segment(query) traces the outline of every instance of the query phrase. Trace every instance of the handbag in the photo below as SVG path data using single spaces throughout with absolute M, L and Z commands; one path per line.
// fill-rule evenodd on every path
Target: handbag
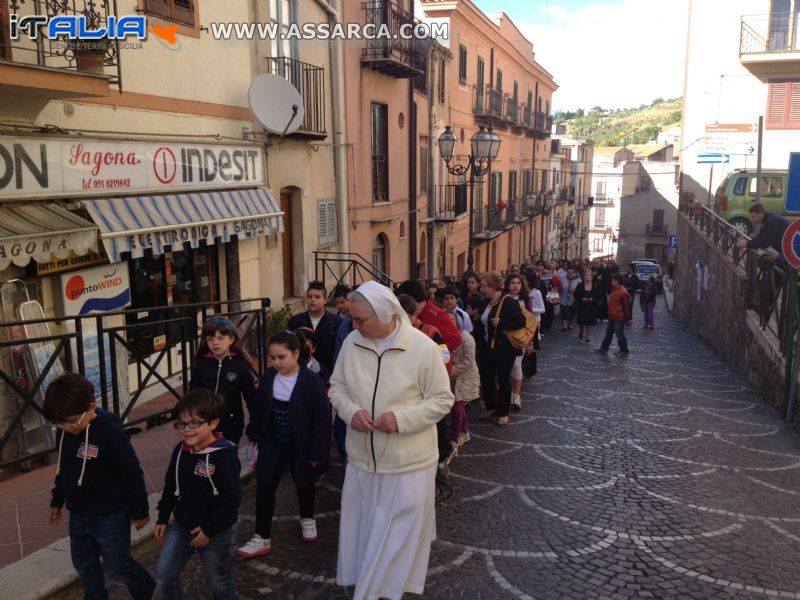
M 560 294 L 554 289 L 552 289 L 547 292 L 546 297 L 546 301 L 551 304 L 556 304 L 556 305 L 560 304 Z
M 504 331 L 505 336 L 514 348 L 519 349 L 523 349 L 528 347 L 532 341 L 538 326 L 538 322 L 535 316 L 526 309 L 521 307 L 522 314 L 525 318 L 525 324 L 522 328 Z M 507 296 L 503 296 L 495 316 L 499 318 L 504 303 Z M 496 327 L 490 348 L 494 348 L 498 329 Z

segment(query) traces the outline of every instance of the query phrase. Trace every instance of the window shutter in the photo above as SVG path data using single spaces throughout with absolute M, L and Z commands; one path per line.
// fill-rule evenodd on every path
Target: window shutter
M 194 0 L 172 0 L 173 6 L 173 12 L 172 17 L 176 21 L 194 26 L 194 4 Z
M 336 204 L 335 200 L 320 200 L 318 203 L 318 247 L 331 245 L 337 243 L 336 218 Z
M 793 82 L 785 85 L 789 86 L 788 110 L 787 113 L 786 127 L 793 129 L 800 129 L 800 82 Z
M 149 14 L 161 16 L 167 18 L 171 18 L 170 4 L 170 0 L 145 0 L 145 11 Z
M 787 96 L 788 83 L 771 83 L 770 88 L 767 119 L 767 127 L 779 128 L 784 126 L 784 121 L 785 107 Z

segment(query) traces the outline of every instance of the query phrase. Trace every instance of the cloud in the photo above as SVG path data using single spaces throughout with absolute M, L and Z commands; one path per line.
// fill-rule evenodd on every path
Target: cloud
M 608 108 L 621 108 L 647 103 L 658 97 L 681 97 L 683 86 L 686 31 L 688 19 L 688 0 L 622 0 L 612 5 L 589 5 L 573 10 L 551 3 L 549 26 L 515 20 L 515 24 L 533 44 L 537 62 L 550 72 L 560 87 L 553 99 L 555 109 L 589 108 L 598 105 Z

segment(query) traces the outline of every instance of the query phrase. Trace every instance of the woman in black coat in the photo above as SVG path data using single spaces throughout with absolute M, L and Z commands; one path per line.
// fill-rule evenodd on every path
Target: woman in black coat
M 484 338 L 487 348 L 483 365 L 480 370 L 481 388 L 486 410 L 480 417 L 486 420 L 497 418 L 497 425 L 507 425 L 511 402 L 511 373 L 515 359 L 523 352 L 511 344 L 504 332 L 519 329 L 525 326 L 525 319 L 518 302 L 512 300 L 504 291 L 504 280 L 498 272 L 486 272 L 480 278 L 481 292 L 489 299 L 481 312 L 480 319 L 484 327 Z M 499 385 L 499 394 L 496 390 L 496 380 Z
M 588 268 L 584 270 L 583 279 L 578 285 L 574 292 L 575 305 L 577 312 L 577 322 L 579 326 L 579 339 L 584 339 L 587 343 L 591 342 L 590 338 L 592 327 L 597 326 L 598 316 L 598 306 L 605 297 L 602 289 L 598 282 L 593 280 L 593 271 Z

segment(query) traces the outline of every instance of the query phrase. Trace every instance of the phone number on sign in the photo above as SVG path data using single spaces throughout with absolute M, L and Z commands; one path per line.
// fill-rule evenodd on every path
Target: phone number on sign
M 84 189 L 103 189 L 126 188 L 131 187 L 131 178 L 121 178 L 119 179 L 96 179 L 85 182 Z

